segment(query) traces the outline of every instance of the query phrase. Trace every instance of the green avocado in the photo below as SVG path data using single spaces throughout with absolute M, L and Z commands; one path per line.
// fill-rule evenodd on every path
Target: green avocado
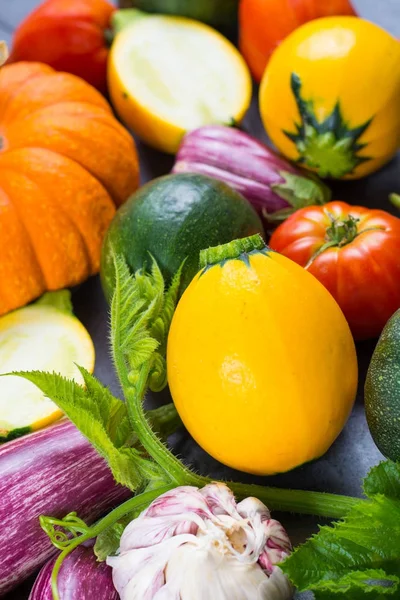
M 386 457 L 396 461 L 400 461 L 400 309 L 390 319 L 383 330 L 372 357 L 365 384 L 365 405 L 368 424 L 373 438 L 378 448 Z
M 103 244 L 101 264 L 101 281 L 106 298 L 110 300 L 114 289 L 115 277 L 111 248 L 117 253 L 122 254 L 133 272 L 151 265 L 150 254 L 155 258 L 168 284 L 181 264 L 186 259 L 183 269 L 181 291 L 185 289 L 199 269 L 199 250 L 229 242 L 235 239 L 258 233 L 264 236 L 263 226 L 257 214 L 248 201 L 240 194 L 224 183 L 202 175 L 194 174 L 174 174 L 158 178 L 145 185 L 132 195 L 126 203 L 119 208 L 109 228 Z

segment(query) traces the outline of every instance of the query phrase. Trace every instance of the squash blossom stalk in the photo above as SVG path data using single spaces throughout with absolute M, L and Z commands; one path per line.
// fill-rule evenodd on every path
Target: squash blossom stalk
M 202 600 L 210 597 L 211 590 L 213 600 L 284 600 L 293 598 L 293 587 L 278 565 L 291 551 L 291 543 L 285 530 L 279 522 L 271 518 L 268 508 L 258 499 L 249 497 L 237 504 L 231 490 L 223 483 L 211 483 L 200 489 L 192 486 L 181 486 L 165 493 L 152 502 L 149 507 L 127 526 L 122 535 L 118 555 L 107 557 L 107 564 L 113 568 L 113 582 L 122 600 Z

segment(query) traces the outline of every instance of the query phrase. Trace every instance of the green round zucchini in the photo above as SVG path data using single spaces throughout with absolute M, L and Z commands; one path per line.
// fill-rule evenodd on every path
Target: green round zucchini
M 168 284 L 186 258 L 182 274 L 181 292 L 185 289 L 199 269 L 199 250 L 229 242 L 235 239 L 258 233 L 264 235 L 263 226 L 257 214 L 248 201 L 224 183 L 202 175 L 194 174 L 173 174 L 156 179 L 140 188 L 118 211 L 108 230 L 103 244 L 101 266 L 101 279 L 106 298 L 110 301 L 115 283 L 115 276 L 111 248 L 117 253 L 122 254 L 133 272 L 151 265 L 150 254 L 155 258 Z
M 398 310 L 387 323 L 383 331 L 373 354 L 367 375 L 365 386 L 365 405 L 368 424 L 373 438 L 378 448 L 386 457 L 396 461 L 400 461 L 400 310 Z

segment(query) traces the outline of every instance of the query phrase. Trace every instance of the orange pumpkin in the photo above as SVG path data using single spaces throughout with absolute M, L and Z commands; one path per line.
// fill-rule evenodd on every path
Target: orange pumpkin
M 23 305 L 47 291 L 76 285 L 99 270 L 101 244 L 105 232 L 116 210 L 138 186 L 138 161 L 133 139 L 114 117 L 108 104 L 96 90 L 76 76 L 57 72 L 44 64 L 23 62 L 4 66 L 0 71 L 0 235 L 1 245 L 0 268 L 0 315 Z

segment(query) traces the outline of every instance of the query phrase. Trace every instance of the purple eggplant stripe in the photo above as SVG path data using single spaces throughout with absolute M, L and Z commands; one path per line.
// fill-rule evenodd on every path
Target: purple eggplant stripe
M 54 425 L 6 444 L 0 447 L 0 491 L 1 503 L 0 514 L 2 546 L 0 556 L 0 596 L 19 584 L 54 554 L 54 547 L 40 526 L 38 517 L 43 514 L 61 518 L 75 510 L 82 519 L 90 523 L 132 495 L 128 489 L 115 484 L 111 472 L 103 459 L 75 427 L 66 419 Z
M 78 546 L 65 560 L 57 577 L 58 589 L 61 600 L 118 600 L 119 596 L 112 583 L 112 570 L 103 562 L 98 562 L 91 547 Z M 46 563 L 39 573 L 28 600 L 53 600 L 51 585 L 51 576 L 55 558 Z
M 267 213 L 271 214 L 291 206 L 290 202 L 285 199 L 277 186 L 287 187 L 283 173 L 291 174 L 302 180 L 310 181 L 306 175 L 272 150 L 247 134 L 237 129 L 221 126 L 206 126 L 193 131 L 186 135 L 178 152 L 173 170 L 174 173 L 190 172 L 204 174 L 225 182 L 237 190 L 252 203 L 259 213 Z M 315 194 L 321 189 L 321 199 L 325 192 L 322 184 L 316 181 L 311 192 Z M 298 201 L 310 204 L 307 198 L 300 197 Z M 291 190 L 296 196 L 296 188 Z

